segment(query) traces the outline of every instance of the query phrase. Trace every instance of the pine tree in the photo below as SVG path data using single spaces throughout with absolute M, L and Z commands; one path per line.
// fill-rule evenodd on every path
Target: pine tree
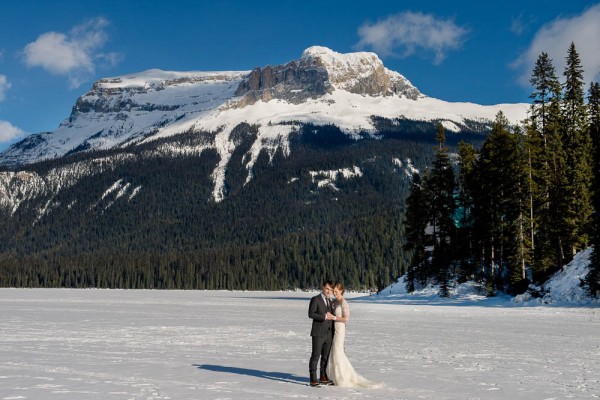
M 449 150 L 446 145 L 444 127 L 440 124 L 436 133 L 437 148 L 432 168 L 421 182 L 418 175 L 414 176 L 406 207 L 406 250 L 413 250 L 413 259 L 409 268 L 407 279 L 409 290 L 414 289 L 414 281 L 424 284 L 430 279 L 435 280 L 442 285 L 441 295 L 448 295 L 448 267 L 454 259 L 453 251 L 455 236 L 454 214 L 456 206 L 454 197 L 455 183 L 454 172 L 450 161 Z M 433 248 L 430 253 L 425 252 L 427 247 Z
M 600 295 L 600 84 L 594 81 L 590 86 L 588 100 L 590 134 L 593 146 L 593 193 L 592 197 L 593 207 L 595 211 L 592 215 L 591 243 L 593 246 L 593 250 L 591 258 L 590 270 L 586 280 L 591 293 L 594 297 Z
M 525 158 L 527 196 L 528 218 L 529 250 L 530 258 L 529 263 L 531 267 L 535 262 L 535 229 L 536 231 L 535 217 L 537 214 L 535 199 L 538 191 L 534 177 L 535 173 L 534 166 L 534 159 L 539 158 L 539 153 L 542 148 L 539 141 L 539 135 L 537 135 L 531 124 L 525 121 L 522 141 L 523 153 Z M 525 275 L 523 278 L 527 278 Z
M 529 258 L 529 242 L 526 234 L 528 203 L 527 174 L 526 161 L 520 141 L 520 135 L 511 133 L 509 123 L 503 114 L 499 111 L 492 130 L 483 144 L 477 164 L 477 175 L 478 189 L 475 196 L 475 216 L 476 234 L 480 239 L 480 252 L 487 268 L 485 272 L 489 281 L 497 288 L 499 284 L 515 286 L 523 280 L 523 270 Z M 503 282 L 501 272 L 506 268 L 510 282 Z
M 567 158 L 560 132 L 561 127 L 559 118 L 554 119 L 550 132 L 546 156 L 549 162 L 549 168 L 545 172 L 549 173 L 548 180 L 549 184 L 546 201 L 542 206 L 544 211 L 540 216 L 540 234 L 536 241 L 536 252 L 538 279 L 540 281 L 544 280 L 552 273 L 559 269 L 566 262 L 566 252 L 568 229 L 566 225 L 565 211 L 568 201 L 568 167 Z
M 475 169 L 477 154 L 475 149 L 472 144 L 461 141 L 458 146 L 458 162 L 459 166 L 458 187 L 458 232 L 455 244 L 460 262 L 460 279 L 468 279 L 473 277 L 476 272 L 473 267 L 475 254 L 474 249 L 473 224 L 474 194 L 477 190 L 476 184 Z
M 433 230 L 434 249 L 432 263 L 438 282 L 447 283 L 447 270 L 450 263 L 454 258 L 453 249 L 453 241 L 455 229 L 454 220 L 454 215 L 456 206 L 454 197 L 455 185 L 455 178 L 453 169 L 450 161 L 449 150 L 446 144 L 445 133 L 442 125 L 438 124 L 436 139 L 438 146 L 433 163 L 431 173 L 427 180 L 427 186 L 431 197 L 430 206 L 430 220 Z
M 504 166 L 498 162 L 498 151 L 495 138 L 498 124 L 494 124 L 494 128 L 484 142 L 480 151 L 476 167 L 476 183 L 477 189 L 474 193 L 474 225 L 475 235 L 478 239 L 477 247 L 482 266 L 481 273 L 487 278 L 489 282 L 493 282 L 499 265 L 498 252 L 501 227 L 501 216 L 499 211 L 500 191 L 499 172 Z
M 426 229 L 428 222 L 429 199 L 425 191 L 420 175 L 417 173 L 412 176 L 409 194 L 406 201 L 405 226 L 406 243 L 404 247 L 406 251 L 412 251 L 412 257 L 405 280 L 408 284 L 407 288 L 410 293 L 415 289 L 415 281 L 422 285 L 426 283 L 429 267 L 428 256 L 425 250 L 427 242 L 426 233 Z
M 563 141 L 568 168 L 567 173 L 567 192 L 566 207 L 564 211 L 566 248 L 571 250 L 571 256 L 588 245 L 589 239 L 590 218 L 592 213 L 591 194 L 592 168 L 592 144 L 588 129 L 587 114 L 584 97 L 583 72 L 580 59 L 573 42 L 568 50 L 567 63 L 564 73 L 565 77 L 563 107 Z
M 508 189 L 512 191 L 507 206 L 507 218 L 510 222 L 508 230 L 509 234 L 506 239 L 508 243 L 509 253 L 507 260 L 507 266 L 510 282 L 510 289 L 515 293 L 522 293 L 528 286 L 526 271 L 532 260 L 532 227 L 530 213 L 530 168 L 526 148 L 523 143 L 525 139 L 519 126 L 517 126 L 508 142 L 509 146 L 507 154 L 507 164 L 513 176 L 512 186 Z
M 546 52 L 542 52 L 536 62 L 530 82 L 534 89 L 530 96 L 532 100 L 531 114 L 530 118 L 534 126 L 538 129 L 545 144 L 546 132 L 546 127 L 550 119 L 550 112 L 549 105 L 557 100 L 557 96 L 560 92 L 560 84 L 556 75 L 552 61 Z
M 561 107 L 561 87 L 551 60 L 546 53 L 542 53 L 538 58 L 530 81 L 533 85 L 531 113 L 525 127 L 526 139 L 524 143 L 529 167 L 529 208 L 530 228 L 534 234 L 531 240 L 531 247 L 534 252 L 532 265 L 533 279 L 539 281 L 545 279 L 549 274 L 561 266 L 565 258 L 564 253 L 565 233 L 563 211 L 566 201 L 566 158 L 561 137 L 562 122 Z

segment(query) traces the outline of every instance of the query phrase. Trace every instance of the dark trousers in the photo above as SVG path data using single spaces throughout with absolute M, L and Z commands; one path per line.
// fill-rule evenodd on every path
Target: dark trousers
M 312 350 L 310 359 L 309 364 L 309 368 L 310 376 L 311 380 L 317 380 L 317 374 L 316 374 L 318 362 L 320 357 L 320 370 L 321 376 L 325 374 L 327 364 L 332 343 L 332 335 L 330 334 L 325 337 L 320 337 L 312 336 Z

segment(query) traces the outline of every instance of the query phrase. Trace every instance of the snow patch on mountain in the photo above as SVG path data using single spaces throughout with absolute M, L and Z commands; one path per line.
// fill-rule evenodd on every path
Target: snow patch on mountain
M 455 122 L 449 121 L 442 121 L 441 124 L 444 128 L 445 129 L 449 131 L 454 132 L 456 133 L 461 131 L 461 129 Z
M 44 215 L 51 204 L 51 200 L 62 190 L 76 184 L 81 178 L 113 169 L 135 156 L 129 154 L 121 154 L 116 156 L 99 158 L 83 162 L 73 163 L 62 167 L 51 169 L 45 176 L 33 171 L 20 171 L 14 172 L 10 171 L 0 172 L 0 208 L 7 209 L 13 216 L 22 203 L 43 196 L 49 197 L 47 205 L 38 210 L 38 215 Z
M 351 168 L 344 168 L 335 170 L 331 170 L 309 171 L 311 178 L 313 183 L 317 183 L 318 188 L 329 187 L 336 191 L 340 191 L 335 185 L 335 181 L 342 179 L 346 180 L 364 176 L 360 168 L 355 166 Z
M 37 211 L 37 215 L 33 223 L 34 226 L 40 221 L 42 217 L 48 213 L 52 208 L 59 207 L 60 203 L 55 201 L 51 198 L 41 207 L 36 210 Z
M 99 200 L 90 207 L 90 210 L 96 208 L 102 203 L 104 203 L 103 210 L 106 210 L 116 203 L 116 201 L 123 197 L 126 197 L 128 202 L 134 197 L 138 194 L 141 189 L 141 185 L 134 188 L 130 182 L 125 182 L 123 177 L 112 184 L 101 196 Z
M 122 183 L 123 179 L 120 179 L 117 181 L 103 193 L 100 200 L 101 200 L 105 199 L 108 195 L 120 188 L 123 187 Z
M 142 187 L 140 184 L 139 186 L 135 187 L 128 197 L 128 201 L 131 201 L 140 191 Z
M 412 161 L 409 157 L 405 162 L 406 166 L 404 166 L 404 164 L 400 159 L 396 158 L 392 158 L 392 163 L 400 168 L 403 168 L 404 171 L 407 176 L 407 177 L 412 178 L 414 174 L 418 174 L 419 170 L 412 165 Z

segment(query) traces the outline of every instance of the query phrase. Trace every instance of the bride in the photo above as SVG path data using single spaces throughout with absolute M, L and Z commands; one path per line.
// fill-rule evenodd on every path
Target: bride
M 336 386 L 349 387 L 349 386 L 370 388 L 378 387 L 382 384 L 372 382 L 357 374 L 352 366 L 345 353 L 344 346 L 346 324 L 349 320 L 350 316 L 349 305 L 342 295 L 346 292 L 343 284 L 337 283 L 332 290 L 335 297 L 334 309 L 335 311 L 335 332 L 330 355 L 327 367 L 327 376 L 333 381 Z

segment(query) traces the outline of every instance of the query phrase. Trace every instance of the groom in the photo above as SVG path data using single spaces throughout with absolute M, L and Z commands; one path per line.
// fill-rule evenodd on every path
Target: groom
M 332 343 L 334 331 L 332 308 L 330 298 L 332 291 L 333 283 L 330 281 L 324 281 L 322 288 L 322 292 L 312 298 L 309 305 L 308 316 L 313 320 L 311 332 L 312 340 L 312 351 L 309 363 L 310 382 L 310 386 L 329 385 L 333 383 L 326 375 L 326 368 Z M 317 366 L 319 362 L 320 357 L 320 379 L 317 381 Z

